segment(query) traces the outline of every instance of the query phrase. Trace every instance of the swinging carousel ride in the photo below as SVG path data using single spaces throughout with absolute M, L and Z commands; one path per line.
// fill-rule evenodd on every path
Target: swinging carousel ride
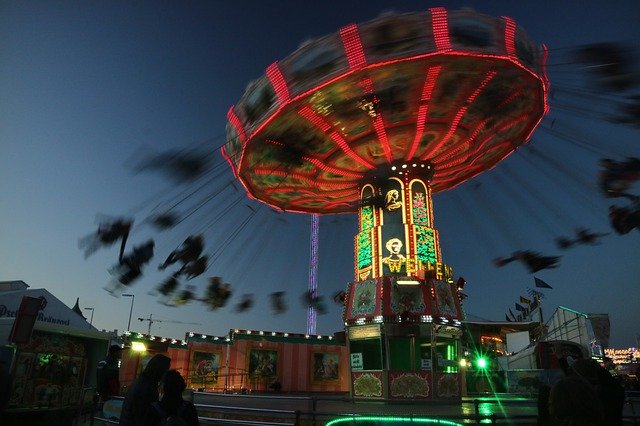
M 359 231 L 355 237 L 354 281 L 347 286 L 344 313 L 351 364 L 351 394 L 358 399 L 406 399 L 459 398 L 461 382 L 458 366 L 462 317 L 458 286 L 454 283 L 452 268 L 443 262 L 434 221 L 432 195 L 452 188 L 495 166 L 527 141 L 547 111 L 546 47 L 535 45 L 511 18 L 492 18 L 470 11 L 450 11 L 436 7 L 425 12 L 388 15 L 363 24 L 345 26 L 338 32 L 307 43 L 283 60 L 269 65 L 264 76 L 252 82 L 238 103 L 228 111 L 227 142 L 222 152 L 249 196 L 282 211 L 316 214 L 359 213 Z

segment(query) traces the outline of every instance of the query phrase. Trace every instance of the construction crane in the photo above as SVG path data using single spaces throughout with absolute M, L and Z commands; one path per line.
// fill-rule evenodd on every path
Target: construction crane
M 138 317 L 139 322 L 140 321 L 147 321 L 148 323 L 148 335 L 151 335 L 151 327 L 154 322 L 159 322 L 172 323 L 181 324 L 198 325 L 202 325 L 201 323 L 187 322 L 168 320 L 153 319 L 153 314 L 150 314 L 148 318 L 144 318 Z

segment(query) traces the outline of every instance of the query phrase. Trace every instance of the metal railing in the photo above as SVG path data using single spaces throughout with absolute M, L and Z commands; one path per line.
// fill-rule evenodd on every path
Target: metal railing
M 358 417 L 385 417 L 377 413 L 352 413 L 341 411 L 318 411 L 318 403 L 323 401 L 346 402 L 351 403 L 354 399 L 347 397 L 308 396 L 262 395 L 243 395 L 202 392 L 194 392 L 192 396 L 212 396 L 225 399 L 236 398 L 240 400 L 269 401 L 281 400 L 295 404 L 306 403 L 306 409 L 287 409 L 252 407 L 235 404 L 194 404 L 200 414 L 199 419 L 202 424 L 269 426 L 321 426 L 335 418 L 353 418 L 355 425 Z M 497 398 L 464 398 L 459 401 L 426 401 L 422 404 L 434 407 L 450 405 L 473 405 L 473 414 L 429 415 L 434 420 L 458 421 L 467 424 L 493 424 L 497 425 L 516 424 L 534 425 L 537 421 L 537 409 L 535 414 L 482 413 L 484 404 L 497 404 L 501 406 L 530 407 L 538 405 L 535 399 L 508 400 Z M 640 401 L 640 394 L 628 393 L 624 404 L 630 406 L 631 414 L 623 416 L 624 423 L 636 426 L 640 423 L 640 416 L 635 407 Z M 91 421 L 99 421 L 105 424 L 118 424 L 118 420 L 108 419 L 94 414 Z M 423 414 L 407 413 L 402 417 L 414 418 L 425 417 Z M 409 407 L 412 403 L 406 402 L 406 404 L 397 404 Z M 212 411 L 219 416 L 211 416 Z

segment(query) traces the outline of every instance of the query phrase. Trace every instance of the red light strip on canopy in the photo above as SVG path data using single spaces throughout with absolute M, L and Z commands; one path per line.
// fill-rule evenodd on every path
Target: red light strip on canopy
M 339 169 L 328 166 L 318 159 L 313 157 L 309 157 L 303 156 L 302 158 L 307 161 L 311 163 L 320 169 L 324 171 L 330 172 L 339 175 L 357 178 L 362 178 L 363 174 L 358 173 L 354 173 L 349 171 Z
M 339 175 L 357 178 L 362 178 L 364 174 L 350 172 L 350 171 L 340 169 L 328 166 L 318 159 L 313 157 L 303 156 L 301 158 L 306 161 L 314 165 L 321 170 L 333 173 Z M 268 138 L 264 140 L 270 144 L 282 147 L 286 146 L 281 142 Z
M 516 26 L 515 21 L 511 18 L 505 16 L 501 17 L 505 20 L 505 31 L 504 35 L 505 43 L 505 47 L 506 53 L 510 56 L 516 56 L 515 45 L 515 34 Z
M 229 164 L 232 170 L 232 172 L 237 179 L 238 176 L 238 172 L 236 168 L 235 163 L 231 158 L 226 152 L 226 147 L 224 146 L 220 148 L 220 151 L 223 157 Z
M 290 173 L 286 171 L 267 169 L 259 169 L 257 168 L 252 172 L 257 175 L 277 176 L 281 176 L 285 178 L 289 177 L 291 178 L 300 180 L 312 185 L 313 186 L 317 187 L 321 184 L 313 179 L 307 176 L 302 175 L 297 173 Z M 327 183 L 323 182 L 322 185 L 323 186 L 342 190 L 354 187 L 351 185 L 345 185 L 345 183 Z
M 451 160 L 453 156 L 459 152 L 464 149 L 464 144 L 460 144 L 457 148 L 450 152 L 444 153 L 433 158 L 432 161 L 435 165 L 436 164 L 443 161 Z M 479 123 L 479 124 L 472 134 L 468 139 L 469 147 L 469 151 L 473 146 L 474 142 L 480 131 L 482 131 L 486 125 L 492 117 L 488 117 Z M 518 91 L 513 93 L 496 107 L 495 112 L 499 114 L 501 109 L 505 106 L 511 103 L 518 97 L 522 94 Z M 466 159 L 466 156 L 457 156 L 455 162 L 458 163 Z
M 358 33 L 358 27 L 354 24 L 350 24 L 340 29 L 340 36 L 343 44 L 350 69 L 360 68 L 366 64 L 366 60 L 361 40 Z
M 506 131 L 510 129 L 523 121 L 527 120 L 528 116 L 526 115 L 522 115 L 507 123 L 494 132 L 479 143 L 476 150 L 467 156 L 468 165 L 473 165 L 481 156 L 476 154 L 482 149 L 483 149 L 490 140 L 495 137 L 501 133 Z M 445 174 L 439 175 L 440 178 L 448 176 L 455 173 L 459 173 L 459 169 L 452 169 Z M 455 163 L 454 161 L 440 165 L 442 170 L 449 167 Z M 496 146 L 501 146 L 505 144 L 505 142 L 501 142 Z M 475 155 L 477 156 L 471 160 L 468 159 Z M 495 149 L 495 147 L 489 149 L 490 151 Z
M 239 139 L 242 145 L 242 150 L 239 161 L 237 163 L 237 170 L 234 166 L 232 168 L 236 176 L 239 175 L 243 157 L 244 157 L 244 152 L 246 145 L 246 134 L 243 126 L 240 120 L 237 116 L 234 111 L 234 105 L 229 110 L 227 114 L 227 118 L 236 131 Z M 226 157 L 226 153 L 222 152 L 224 153 Z
M 364 78 L 360 83 L 366 94 L 373 95 L 373 99 L 372 99 L 374 111 L 372 117 L 374 128 L 388 163 L 391 163 L 392 159 L 391 151 L 382 117 L 379 111 L 375 110 L 375 105 L 378 101 L 378 99 L 374 92 L 372 79 L 368 78 Z
M 544 115 L 548 114 L 549 110 L 548 97 L 548 92 L 550 85 L 546 70 L 546 64 L 548 56 L 548 50 L 546 45 L 542 43 L 542 57 L 541 61 L 542 75 L 542 79 L 544 87 Z
M 438 144 L 431 149 L 429 149 L 421 156 L 422 160 L 428 159 L 431 155 L 439 150 L 450 138 L 454 134 L 461 119 L 466 112 L 468 108 L 487 85 L 494 77 L 498 73 L 495 71 L 491 71 L 485 75 L 484 79 L 476 89 L 469 97 L 462 108 L 456 114 L 448 132 L 441 140 Z
M 322 131 L 323 132 L 329 135 L 330 138 L 334 140 L 343 151 L 357 162 L 365 167 L 373 170 L 374 166 L 359 156 L 351 149 L 346 141 L 340 133 L 332 129 L 331 125 L 325 121 L 323 117 L 316 113 L 308 106 L 304 106 L 298 111 L 300 115 Z
M 234 111 L 234 106 L 232 106 L 227 113 L 227 117 L 229 121 L 235 129 L 243 145 L 246 141 L 246 135 L 243 127 L 241 122 L 237 116 Z
M 450 37 L 448 27 L 447 12 L 445 8 L 441 7 L 438 7 L 429 9 L 430 11 L 432 23 L 432 30 L 437 51 L 451 51 L 451 46 Z
M 436 81 L 441 70 L 442 66 L 429 67 L 423 87 L 418 113 L 417 120 L 416 132 L 412 146 L 406 158 L 407 162 L 413 158 L 424 131 L 425 122 L 429 107 L 429 102 L 435 86 Z
M 289 93 L 288 89 L 287 84 L 276 62 L 273 62 L 266 70 L 266 74 L 272 85 L 276 93 L 278 100 L 280 104 L 284 104 L 289 98 Z

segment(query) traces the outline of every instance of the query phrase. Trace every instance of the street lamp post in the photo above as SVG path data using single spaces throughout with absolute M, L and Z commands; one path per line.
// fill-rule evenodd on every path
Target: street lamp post
M 94 312 L 94 308 L 92 307 L 87 307 L 89 308 L 84 308 L 85 310 L 89 310 L 91 311 L 90 326 L 89 328 L 91 328 L 93 319 Z
M 133 294 L 122 294 L 123 297 L 131 297 L 130 313 L 129 316 L 128 322 L 127 331 L 130 331 L 130 327 L 132 315 L 133 305 L 134 305 L 135 295 Z

